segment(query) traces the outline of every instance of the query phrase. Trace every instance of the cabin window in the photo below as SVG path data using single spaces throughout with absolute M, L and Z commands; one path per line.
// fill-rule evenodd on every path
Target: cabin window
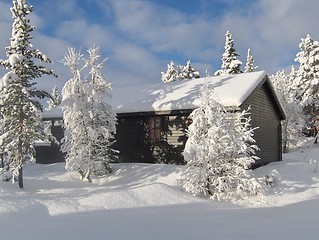
M 160 116 L 151 116 L 150 118 L 149 116 L 148 128 L 149 132 L 148 137 L 149 142 L 156 142 L 161 141 L 161 135 L 162 129 L 161 131 L 162 125 L 162 121 Z

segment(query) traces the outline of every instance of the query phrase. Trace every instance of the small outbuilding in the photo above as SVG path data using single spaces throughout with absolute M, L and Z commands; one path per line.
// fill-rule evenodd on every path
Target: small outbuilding
M 112 148 L 119 150 L 119 155 L 115 161 L 125 162 L 164 163 L 185 164 L 182 154 L 187 138 L 186 130 L 191 121 L 189 114 L 200 105 L 199 96 L 204 85 L 209 84 L 214 90 L 214 98 L 231 111 L 237 111 L 247 109 L 250 105 L 251 121 L 252 127 L 256 128 L 254 138 L 260 150 L 256 154 L 261 158 L 255 165 L 256 167 L 270 162 L 282 160 L 281 137 L 281 120 L 285 120 L 285 114 L 268 77 L 264 71 L 238 74 L 236 75 L 218 76 L 149 85 L 145 85 L 123 88 L 114 87 L 111 103 L 118 117 L 116 141 Z M 62 111 L 60 115 L 44 114 L 44 119 L 54 122 L 62 119 Z M 43 154 L 37 161 L 42 162 Z

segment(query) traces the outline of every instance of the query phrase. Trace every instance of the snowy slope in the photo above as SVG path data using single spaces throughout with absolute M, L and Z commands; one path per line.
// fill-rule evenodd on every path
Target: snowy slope
M 25 166 L 25 190 L 21 191 L 14 185 L 4 182 L 0 182 L 0 239 L 8 240 L 13 239 L 39 240 L 48 239 L 75 239 L 79 240 L 96 239 L 162 240 L 255 239 L 318 239 L 319 173 L 314 172 L 314 165 L 308 164 L 319 156 L 319 147 L 316 146 L 310 150 L 300 150 L 283 156 L 285 161 L 271 164 L 253 171 L 257 177 L 262 177 L 273 169 L 277 170 L 281 176 L 281 180 L 277 186 L 267 189 L 265 195 L 240 201 L 238 203 L 220 202 L 196 198 L 180 190 L 176 183 L 180 175 L 181 166 L 170 165 L 128 164 L 119 164 L 113 165 L 115 172 L 107 178 L 94 179 L 93 183 L 80 182 L 78 174 L 66 172 L 63 163 L 48 165 L 42 165 L 32 164 Z

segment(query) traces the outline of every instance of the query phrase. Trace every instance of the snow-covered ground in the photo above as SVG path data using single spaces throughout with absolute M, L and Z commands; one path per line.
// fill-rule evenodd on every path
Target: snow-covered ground
M 32 164 L 25 166 L 25 190 L 18 189 L 16 185 L 0 181 L 0 239 L 49 240 L 75 239 L 79 240 L 98 239 L 121 240 L 166 240 L 257 239 L 308 239 L 318 239 L 319 209 L 319 172 L 314 172 L 315 165 L 309 163 L 319 158 L 319 146 L 315 146 L 309 150 L 300 150 L 284 155 L 283 162 L 273 163 L 253 171 L 257 177 L 263 177 L 275 168 L 281 176 L 281 180 L 276 187 L 268 188 L 264 196 L 254 197 L 237 203 L 221 202 L 196 198 L 180 190 L 176 182 L 180 175 L 181 166 L 167 165 L 133 164 L 113 164 L 115 170 L 113 174 L 106 178 L 94 179 L 93 183 L 81 182 L 77 174 L 66 172 L 63 164 L 42 165 Z

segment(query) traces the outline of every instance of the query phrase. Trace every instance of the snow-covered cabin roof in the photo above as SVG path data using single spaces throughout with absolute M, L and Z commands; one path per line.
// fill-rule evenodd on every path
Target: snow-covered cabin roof
M 59 107 L 55 107 L 55 108 L 48 110 L 44 110 L 43 114 L 42 112 L 42 117 L 43 119 L 47 119 L 62 118 L 63 114 L 62 109 Z
M 154 112 L 188 109 L 193 109 L 199 106 L 200 103 L 199 98 L 203 86 L 208 82 L 214 90 L 215 99 L 226 107 L 240 107 L 257 86 L 258 86 L 265 80 L 266 74 L 264 71 L 257 71 L 259 72 L 245 73 L 234 75 L 215 76 L 207 78 L 203 78 L 179 81 L 167 83 L 161 83 L 145 85 L 131 86 L 123 88 L 116 88 L 116 85 L 113 85 L 111 104 L 116 113 Z M 62 113 L 61 109 L 54 109 L 43 114 L 44 118 L 50 118 L 61 117 Z M 281 108 L 280 104 L 278 101 L 279 108 Z
M 162 83 L 122 88 L 117 89 L 114 87 L 112 95 L 112 105 L 115 112 L 120 113 L 146 112 L 151 111 L 165 111 L 187 109 L 193 109 L 199 106 L 199 96 L 204 85 L 208 82 L 214 90 L 215 99 L 226 107 L 239 107 L 247 98 L 252 92 L 263 80 L 266 74 L 263 70 L 258 72 L 237 74 L 238 75 L 216 76 L 212 77 L 178 81 L 167 83 Z

